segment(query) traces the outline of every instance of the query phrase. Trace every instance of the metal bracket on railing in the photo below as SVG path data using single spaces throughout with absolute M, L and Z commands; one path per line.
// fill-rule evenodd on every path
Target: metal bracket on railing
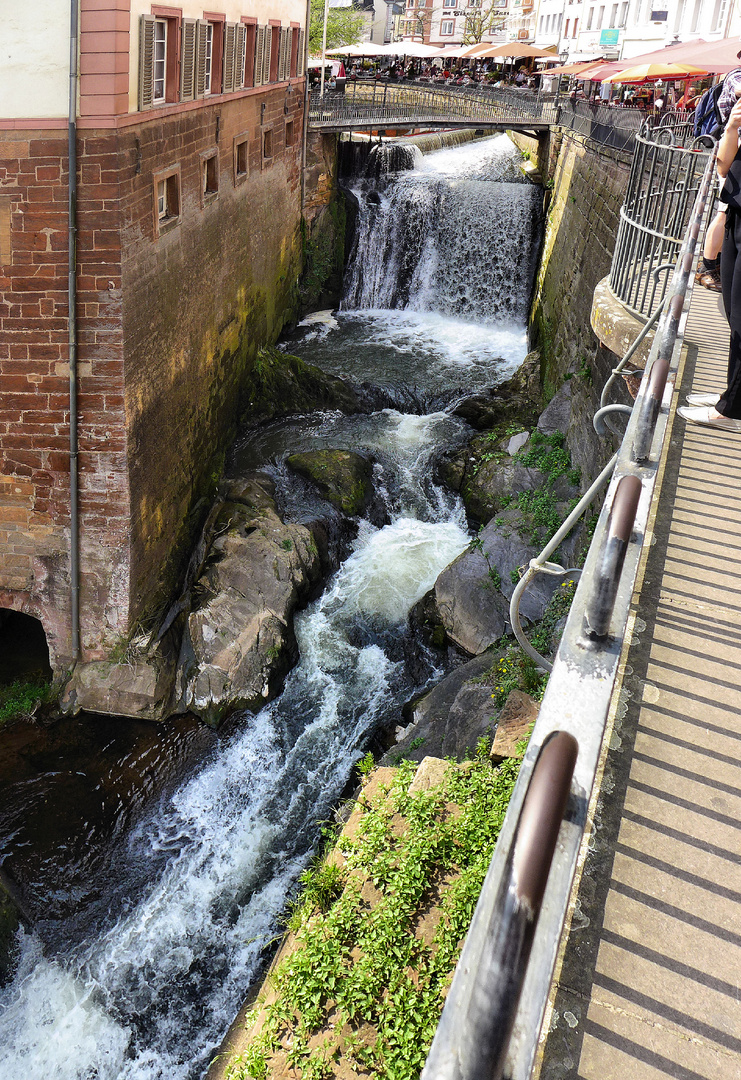
M 642 487 L 640 479 L 634 475 L 625 475 L 618 482 L 610 511 L 607 532 L 594 578 L 590 594 L 585 606 L 583 632 L 587 643 L 601 643 L 607 638 L 627 548 L 631 535 Z
M 609 431 L 622 437 L 622 433 L 618 431 L 611 426 L 607 426 L 603 418 L 613 413 L 621 413 L 629 415 L 633 412 L 633 407 L 625 404 L 615 403 L 601 407 L 593 417 L 593 426 L 596 433 L 601 436 L 606 435 Z
M 576 738 L 564 731 L 554 731 L 544 742 L 534 766 L 520 812 L 507 869 L 500 884 L 480 951 L 466 962 L 465 949 L 420 1080 L 498 1080 L 502 1076 L 510 1035 L 520 996 L 534 934 L 562 822 L 566 810 L 579 748 Z

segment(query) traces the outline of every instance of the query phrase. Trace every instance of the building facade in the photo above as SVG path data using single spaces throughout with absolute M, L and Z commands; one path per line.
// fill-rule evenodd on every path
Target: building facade
M 103 658 L 139 622 L 153 619 L 171 597 L 200 526 L 240 409 L 241 376 L 260 345 L 274 341 L 294 305 L 301 258 L 301 173 L 306 5 L 302 0 L 222 0 L 213 12 L 186 0 L 176 7 L 139 0 L 73 0 L 79 3 L 79 73 L 72 113 L 76 115 L 76 324 L 71 352 L 68 264 L 70 9 L 58 0 L 38 0 L 7 13 L 3 45 L 8 56 L 0 99 L 0 608 L 36 616 L 44 625 L 53 667 L 60 672 L 74 660 L 72 516 L 76 504 L 79 526 L 79 634 L 82 659 Z M 70 492 L 70 358 L 76 345 L 79 495 Z
M 540 0 L 536 15 L 535 42 L 539 47 L 556 46 L 563 62 L 587 60 L 602 56 L 608 59 L 627 59 L 668 45 L 677 41 L 689 41 L 699 38 L 709 41 L 739 34 L 741 20 L 737 7 L 729 0 L 577 0 Z

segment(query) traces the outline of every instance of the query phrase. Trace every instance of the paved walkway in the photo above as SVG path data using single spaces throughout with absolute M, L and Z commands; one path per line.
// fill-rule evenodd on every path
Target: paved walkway
M 741 436 L 689 425 L 675 415 L 653 527 L 653 538 L 635 601 L 635 627 L 603 769 L 590 842 L 557 987 L 551 1027 L 540 1068 L 540 1080 L 575 1077 L 585 1080 L 741 1080 Z M 681 399 L 687 391 L 723 388 L 729 333 L 716 295 L 698 287 L 694 290 L 688 323 Z

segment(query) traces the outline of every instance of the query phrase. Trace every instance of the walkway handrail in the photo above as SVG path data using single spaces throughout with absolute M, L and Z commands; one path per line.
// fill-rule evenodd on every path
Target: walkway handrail
M 671 298 L 654 339 L 648 366 L 616 461 L 614 475 L 602 510 L 539 713 L 426 1064 L 421 1080 L 480 1080 L 481 1076 L 528 1080 L 534 1060 L 586 822 L 587 812 L 629 622 L 630 608 L 666 433 L 686 318 L 686 302 L 701 229 L 711 193 L 715 153 L 708 160 L 671 285 Z M 517 851 L 522 815 L 540 758 L 555 732 L 571 736 L 578 746 L 566 817 L 561 823 L 554 859 L 542 859 L 541 870 L 548 874 L 542 905 L 536 917 L 528 963 L 522 964 L 522 949 L 506 950 L 502 930 L 508 917 L 501 901 Z M 515 1014 L 507 1049 L 492 1051 L 485 1065 L 471 1051 L 472 1044 L 483 1040 L 477 1019 L 505 997 Z M 488 958 L 496 941 L 503 942 L 496 974 Z M 610 584 L 606 604 L 600 587 L 605 581 Z M 636 458 L 634 448 L 639 447 L 643 456 Z

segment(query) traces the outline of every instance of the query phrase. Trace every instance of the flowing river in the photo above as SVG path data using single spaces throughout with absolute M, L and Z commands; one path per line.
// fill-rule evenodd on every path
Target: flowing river
M 472 433 L 449 409 L 456 400 L 508 377 L 526 353 L 525 325 L 540 226 L 539 191 L 520 179 L 517 150 L 502 136 L 413 159 L 413 168 L 357 183 L 357 236 L 340 313 L 309 319 L 286 347 L 333 374 L 384 389 L 390 405 L 370 415 L 321 414 L 269 424 L 234 448 L 232 474 L 258 466 L 275 475 L 283 514 L 299 522 L 313 512 L 284 466 L 287 453 L 323 447 L 368 451 L 376 462 L 373 475 L 390 523 L 381 528 L 362 520 L 351 553 L 317 600 L 295 618 L 300 658 L 280 698 L 255 715 L 236 717 L 217 735 L 186 719 L 156 727 L 100 718 L 63 722 L 41 747 L 19 746 L 0 798 L 4 869 L 21 887 L 36 928 L 21 935 L 21 963 L 13 981 L 0 992 L 0 1080 L 189 1080 L 202 1077 L 278 931 L 280 915 L 356 762 L 379 727 L 400 718 L 403 701 L 440 674 L 406 629 L 408 611 L 470 540 L 461 502 L 434 483 L 434 460 L 443 448 L 462 444 Z

